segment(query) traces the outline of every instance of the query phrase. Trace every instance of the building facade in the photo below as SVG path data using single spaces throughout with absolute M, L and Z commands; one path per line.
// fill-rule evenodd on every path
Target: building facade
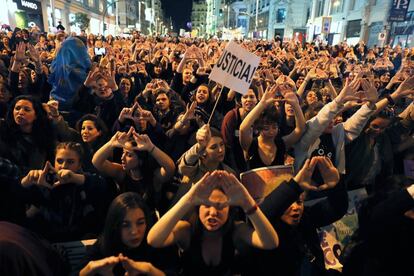
M 192 4 L 191 23 L 192 21 L 192 32 L 197 36 L 203 37 L 206 36 L 207 24 L 207 11 L 208 9 L 206 0 L 194 0 Z
M 247 17 L 249 21 L 248 26 L 248 37 L 252 38 L 267 39 L 272 39 L 278 36 L 284 40 L 296 38 L 303 41 L 306 34 L 306 25 L 310 11 L 310 0 L 250 0 L 247 6 Z
M 405 21 L 401 22 L 395 22 L 389 21 L 390 10 L 394 1 L 390 0 L 312 0 L 311 11 L 311 15 L 307 25 L 307 40 L 322 39 L 333 45 L 345 40 L 350 44 L 356 44 L 361 40 L 365 41 L 368 46 L 379 45 L 390 43 L 394 45 L 399 43 L 404 46 L 414 46 L 413 41 L 414 17 L 413 13 L 414 9 L 414 1 L 411 1 Z
M 114 35 L 124 33 L 129 33 L 133 30 L 138 30 L 145 34 L 162 33 L 166 33 L 170 26 L 167 26 L 160 0 L 139 0 L 135 1 L 121 0 L 14 0 L 0 0 L 0 5 L 8 8 L 0 10 L 0 25 L 10 25 L 12 28 L 17 27 L 26 28 L 36 25 L 43 31 L 54 32 L 59 21 L 64 26 L 67 32 L 81 32 L 79 25 L 75 23 L 76 13 L 81 13 L 86 15 L 89 19 L 89 28 L 85 31 L 96 34 L 110 34 Z

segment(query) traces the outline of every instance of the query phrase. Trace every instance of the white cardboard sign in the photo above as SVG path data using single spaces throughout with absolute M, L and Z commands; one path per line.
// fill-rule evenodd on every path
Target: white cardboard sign
M 209 78 L 214 81 L 235 91 L 241 94 L 246 94 L 252 81 L 255 72 L 260 62 L 260 57 L 259 57 L 243 48 L 233 41 L 231 41 L 224 50 L 218 61 L 213 68 Z

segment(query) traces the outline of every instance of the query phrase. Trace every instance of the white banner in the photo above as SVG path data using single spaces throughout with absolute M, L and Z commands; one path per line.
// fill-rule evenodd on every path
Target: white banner
M 209 77 L 212 80 L 237 92 L 242 94 L 246 94 L 252 81 L 254 74 L 257 69 L 261 58 L 246 50 L 233 41 L 231 41 L 224 50 L 218 61 L 215 65 Z

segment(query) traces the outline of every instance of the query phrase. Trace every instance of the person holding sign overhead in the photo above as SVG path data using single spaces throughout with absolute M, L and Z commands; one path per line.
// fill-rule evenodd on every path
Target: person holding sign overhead
M 286 150 L 294 145 L 300 138 L 305 128 L 305 120 L 299 104 L 298 99 L 291 85 L 282 84 L 273 86 L 268 88 L 260 101 L 250 113 L 246 117 L 240 125 L 240 143 L 244 152 L 245 158 L 248 164 L 248 168 L 251 169 L 275 165 L 284 165 L 285 154 Z M 282 92 L 285 101 L 293 107 L 295 115 L 296 128 L 289 134 L 281 137 L 277 123 L 277 118 L 270 108 L 276 100 L 275 97 L 278 92 Z M 253 125 L 259 118 L 259 136 L 256 138 L 253 137 Z

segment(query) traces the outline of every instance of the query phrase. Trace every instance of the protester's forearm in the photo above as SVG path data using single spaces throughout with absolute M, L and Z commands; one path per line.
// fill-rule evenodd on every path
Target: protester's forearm
M 11 72 L 19 73 L 21 67 L 21 63 L 15 60 L 13 63 L 13 64 L 10 70 L 11 70 Z
M 296 123 L 295 132 L 299 132 L 301 133 L 305 130 L 306 126 L 306 121 L 303 113 L 301 108 L 299 104 L 296 104 L 294 107 L 295 125 Z
M 277 232 L 263 213 L 259 207 L 258 207 L 256 211 L 248 216 L 249 219 L 253 226 L 254 230 L 253 235 L 253 239 L 258 239 L 263 249 L 273 249 L 279 246 L 279 238 Z
M 183 154 L 184 162 L 188 165 L 195 165 L 198 161 L 200 157 L 200 156 L 204 151 L 204 149 L 200 146 L 201 145 L 197 143 Z
M 150 150 L 149 154 L 150 153 L 160 166 L 162 169 L 163 167 L 165 171 L 168 177 L 173 175 L 175 170 L 175 166 L 174 162 L 170 157 L 170 156 L 156 146 L 154 144 L 154 148 Z
M 266 106 L 263 102 L 259 102 L 253 109 L 253 110 L 250 111 L 242 122 L 240 126 L 240 131 L 244 131 L 248 130 L 252 127 L 254 123 L 263 111 L 265 110 Z
M 92 163 L 98 170 L 102 170 L 104 162 L 111 156 L 113 149 L 113 148 L 110 141 L 109 141 L 98 150 L 94 155 L 92 159 Z
M 177 73 L 182 73 L 186 64 L 186 58 L 184 57 L 179 64 L 177 68 Z
M 309 81 L 309 79 L 307 76 L 302 83 L 297 91 L 297 95 L 298 94 L 300 98 L 303 98 L 306 87 Z
M 147 239 L 148 244 L 154 247 L 162 247 L 169 236 L 179 221 L 188 212 L 194 207 L 191 202 L 189 194 L 191 190 L 186 194 L 168 211 L 163 215 L 160 219 L 150 230 L 148 234 Z
M 166 274 L 162 271 L 150 263 L 149 264 L 149 268 L 147 272 L 147 275 L 152 276 L 165 276 Z

